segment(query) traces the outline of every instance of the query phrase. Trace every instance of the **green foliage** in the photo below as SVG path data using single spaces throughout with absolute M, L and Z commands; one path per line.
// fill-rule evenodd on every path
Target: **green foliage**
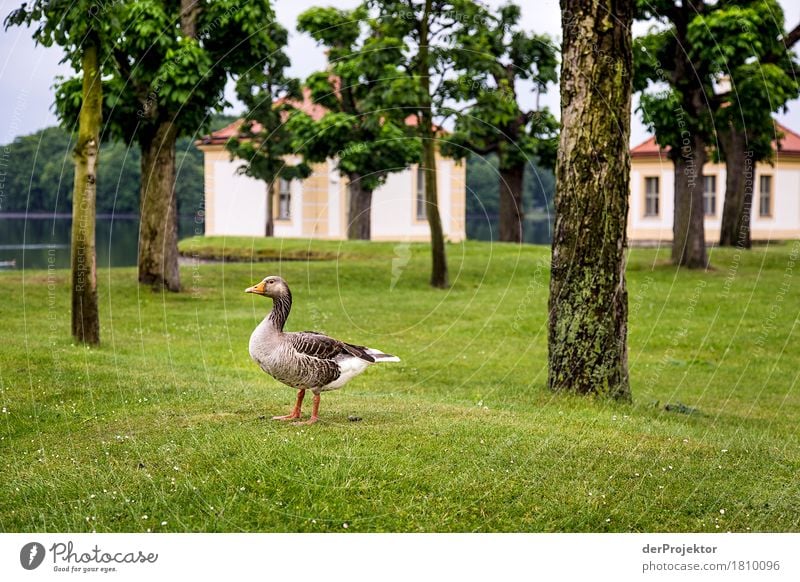
M 107 57 L 111 48 L 118 38 L 120 2 L 108 2 L 100 5 L 96 0 L 33 0 L 22 4 L 19 8 L 12 10 L 5 19 L 5 27 L 26 25 L 34 27 L 32 36 L 35 41 L 47 47 L 56 45 L 62 48 L 65 54 L 62 62 L 69 62 L 75 71 L 81 71 L 81 57 L 86 46 L 95 46 L 98 50 L 98 57 L 100 61 Z
M 7 146 L 9 159 L 15 162 L 6 169 L 4 190 L 7 196 L 3 212 L 71 213 L 74 169 L 70 153 L 75 142 L 63 128 L 51 127 L 27 136 L 18 137 Z M 138 146 L 128 146 L 120 142 L 105 142 L 101 148 L 97 189 L 97 213 L 137 214 L 139 209 L 139 192 L 141 155 Z M 203 157 L 190 138 L 181 138 L 177 144 L 176 175 L 176 190 L 179 212 L 191 214 L 198 208 L 203 196 Z M 226 125 L 232 118 L 222 117 L 211 122 L 213 126 Z
M 225 146 L 232 155 L 246 162 L 237 171 L 272 185 L 281 176 L 287 179 L 302 179 L 311 174 L 311 167 L 304 161 L 290 166 L 286 165 L 285 156 L 295 153 L 292 147 L 292 137 L 284 121 L 292 108 L 289 101 L 302 99 L 298 81 L 286 75 L 286 69 L 291 63 L 282 49 L 288 42 L 287 31 L 275 22 L 269 29 L 270 40 L 275 49 L 263 59 L 261 67 L 251 69 L 242 75 L 237 82 L 237 94 L 247 108 L 238 137 L 231 139 Z
M 591 399 L 554 395 L 545 387 L 547 346 L 540 332 L 546 326 L 549 247 L 469 243 L 449 246 L 460 273 L 447 296 L 428 288 L 427 245 L 410 244 L 408 264 L 392 288 L 396 243 L 206 237 L 184 241 L 181 248 L 191 256 L 195 243 L 249 255 L 268 249 L 278 256 L 283 248 L 337 255 L 341 260 L 208 264 L 184 267 L 184 279 L 193 279 L 195 294 L 141 294 L 132 269 L 99 270 L 102 327 L 114 336 L 114 344 L 88 351 L 51 332 L 68 324 L 68 294 L 49 292 L 46 283 L 67 286 L 66 271 L 0 273 L 0 313 L 9 341 L 0 352 L 3 404 L 0 456 L 5 486 L 0 489 L 0 529 L 5 532 L 288 531 L 319 532 L 456 531 L 691 531 L 798 531 L 800 447 L 797 430 L 800 395 L 791 383 L 800 366 L 794 306 L 800 305 L 800 286 L 791 285 L 778 295 L 794 247 L 774 244 L 745 253 L 715 249 L 715 264 L 738 266 L 732 283 L 728 268 L 676 278 L 657 249 L 631 249 L 629 259 L 631 376 L 636 402 L 623 406 Z M 259 418 L 287 412 L 295 393 L 267 376 L 248 357 L 247 338 L 269 307 L 269 301 L 241 291 L 270 272 L 287 278 L 296 297 L 288 329 L 313 329 L 398 354 L 403 362 L 373 367 L 340 390 L 322 394 L 321 423 L 303 429 Z M 665 411 L 667 403 L 696 409 L 691 415 Z M 687 317 L 686 297 L 694 297 L 692 317 Z M 351 413 L 364 420 L 346 422 Z
M 714 133 L 732 125 L 747 132 L 748 149 L 753 151 L 756 161 L 769 159 L 772 152 L 771 142 L 775 135 L 772 113 L 800 94 L 800 87 L 795 77 L 798 64 L 783 42 L 784 16 L 778 0 L 736 0 L 725 2 L 700 2 L 701 9 L 690 11 L 680 3 L 663 0 L 659 2 L 639 2 L 639 17 L 659 19 L 666 27 L 651 30 L 646 36 L 634 39 L 634 90 L 642 92 L 640 110 L 649 129 L 655 132 L 658 144 L 680 148 L 682 129 L 706 136 L 709 144 L 715 144 Z M 699 87 L 705 96 L 704 102 L 691 108 L 688 94 Z M 680 38 L 674 23 L 687 20 L 684 37 Z M 680 61 L 684 54 L 691 66 L 691 71 L 685 70 Z M 684 125 L 680 127 L 674 121 L 679 114 Z M 663 84 L 670 85 L 668 90 L 663 90 Z
M 192 136 L 207 129 L 211 118 L 229 105 L 224 97 L 225 84 L 231 76 L 237 77 L 251 71 L 254 64 L 268 58 L 276 48 L 273 36 L 274 17 L 269 0 L 198 2 L 195 6 L 195 38 L 180 31 L 180 3 L 155 0 L 145 0 L 141 2 L 116 2 L 117 18 L 126 24 L 125 30 L 115 41 L 112 58 L 105 61 L 106 91 L 104 98 L 104 118 L 113 137 L 128 142 L 149 140 L 159 123 L 170 121 L 177 125 L 179 136 Z M 80 104 L 79 84 L 73 79 L 63 79 L 56 87 L 57 109 L 64 120 L 76 119 Z
M 407 107 L 414 103 L 408 98 L 411 81 L 396 64 L 402 59 L 404 46 L 399 39 L 370 36 L 364 21 L 365 9 L 343 10 L 332 8 L 313 8 L 301 14 L 298 20 L 298 29 L 311 35 L 328 53 L 329 65 L 326 71 L 312 74 L 307 82 L 312 100 L 329 110 L 318 122 L 300 110 L 292 113 L 287 124 L 295 149 L 310 161 L 318 162 L 334 157 L 338 159 L 338 171 L 345 176 L 359 175 L 362 189 L 373 190 L 382 184 L 390 173 L 404 170 L 409 164 L 420 160 L 420 142 L 412 137 L 406 125 Z
M 731 125 L 746 132 L 748 149 L 752 151 L 755 162 L 772 159 L 772 141 L 776 135 L 772 113 L 784 107 L 786 103 L 800 95 L 800 86 L 795 76 L 799 65 L 792 52 L 788 50 L 782 39 L 784 32 L 784 14 L 778 0 L 760 0 L 728 3 L 713 12 L 699 16 L 691 21 L 687 34 L 698 57 L 708 61 L 712 72 L 717 79 L 726 79 L 730 86 L 717 94 L 715 116 L 716 123 L 724 129 Z M 714 43 L 707 42 L 708 37 L 714 39 Z
M 499 154 L 500 168 L 511 168 L 538 158 L 547 166 L 553 168 L 555 161 L 558 122 L 548 109 L 522 111 L 518 101 L 516 87 L 518 81 L 532 80 L 536 93 L 544 93 L 549 85 L 557 80 L 557 65 L 556 48 L 548 35 L 529 34 L 519 28 L 520 8 L 514 4 L 507 4 L 494 16 L 477 4 L 475 26 L 457 28 L 454 35 L 453 62 L 458 75 L 455 79 L 448 79 L 444 84 L 448 96 L 455 101 L 468 103 L 451 110 L 456 116 L 455 131 L 444 140 L 443 151 L 454 157 L 466 157 L 471 151 L 486 155 L 490 153 Z

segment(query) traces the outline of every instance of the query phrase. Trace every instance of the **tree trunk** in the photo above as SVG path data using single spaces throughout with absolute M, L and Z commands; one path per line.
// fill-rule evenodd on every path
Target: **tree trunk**
M 745 132 L 732 126 L 726 130 L 719 132 L 719 137 L 722 148 L 726 166 L 726 187 L 720 236 L 720 246 L 737 247 L 747 249 L 751 248 L 750 219 L 751 215 L 753 188 L 753 164 L 752 155 L 748 155 Z
M 557 180 L 549 307 L 549 386 L 552 390 L 601 395 L 624 400 L 631 400 L 627 359 L 627 293 L 625 277 L 626 236 L 630 167 L 629 144 L 631 107 L 632 44 L 631 35 L 633 4 L 631 0 L 610 0 L 602 4 L 588 0 L 562 0 L 563 49 L 561 83 L 561 111 L 562 127 L 556 168 Z
M 426 217 L 429 225 L 431 235 L 432 269 L 430 284 L 437 288 L 447 288 L 449 284 L 443 230 L 438 206 L 437 169 L 435 157 L 435 134 L 433 126 L 433 117 L 430 81 L 429 24 L 432 17 L 432 0 L 425 0 L 424 12 L 420 27 L 419 67 L 418 74 L 422 99 L 420 121 L 421 125 L 420 132 L 423 150 L 421 163 L 424 173 Z
M 350 196 L 349 205 L 348 228 L 348 239 L 353 240 L 371 240 L 371 206 L 373 191 L 367 189 L 362 186 L 361 177 L 358 173 L 351 173 L 348 175 L 349 181 L 348 187 Z
M 99 344 L 100 334 L 96 264 L 95 229 L 97 176 L 100 140 L 99 136 L 102 117 L 102 90 L 98 64 L 97 46 L 87 45 L 82 56 L 82 105 L 79 116 L 79 132 L 74 152 L 75 166 L 73 200 L 73 216 L 71 236 L 71 332 L 75 340 L 92 345 Z
M 265 236 L 270 237 L 274 236 L 274 206 L 275 190 L 274 185 L 276 184 L 281 185 L 277 179 L 273 182 L 267 182 L 266 216 L 265 231 Z
M 706 268 L 708 264 L 705 243 L 702 170 L 705 160 L 705 143 L 701 136 L 694 134 L 684 140 L 685 145 L 672 156 L 674 165 L 675 203 L 674 213 L 672 259 L 674 264 L 691 268 Z
M 142 140 L 140 220 L 139 255 L 139 283 L 152 285 L 154 289 L 164 288 L 176 292 L 180 290 L 177 243 L 177 204 L 174 190 L 175 178 L 175 145 L 177 133 L 175 126 L 171 121 L 162 121 L 157 125 L 154 133 Z
M 500 170 L 499 229 L 499 241 L 521 243 L 523 239 L 523 222 L 524 216 L 522 194 L 525 163 L 519 163 L 509 168 Z

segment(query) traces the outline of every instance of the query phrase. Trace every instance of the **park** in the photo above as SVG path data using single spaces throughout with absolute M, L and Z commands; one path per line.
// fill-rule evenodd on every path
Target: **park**
M 551 13 L 556 29 L 541 32 L 530 5 L 460 0 L 368 0 L 334 8 L 310 2 L 288 8 L 270 0 L 156 2 L 32 1 L 4 13 L 4 42 L 63 56 L 48 83 L 53 122 L 16 120 L 0 159 L 0 307 L 3 347 L 0 353 L 0 532 L 100 533 L 279 532 L 317 533 L 796 532 L 800 529 L 800 350 L 800 135 L 792 129 L 800 96 L 794 8 L 779 0 L 543 3 L 541 27 Z

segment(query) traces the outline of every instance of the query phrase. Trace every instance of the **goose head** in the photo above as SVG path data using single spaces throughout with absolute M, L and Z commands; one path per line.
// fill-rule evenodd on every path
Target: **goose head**
M 288 285 L 284 279 L 278 276 L 267 276 L 260 282 L 246 289 L 245 292 L 269 297 L 274 299 L 279 297 L 283 297 L 290 294 Z

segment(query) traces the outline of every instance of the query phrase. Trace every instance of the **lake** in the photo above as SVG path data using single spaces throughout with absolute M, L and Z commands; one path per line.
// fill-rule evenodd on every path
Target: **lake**
M 48 267 L 48 255 L 54 256 L 56 268 L 69 268 L 70 258 L 71 217 L 38 215 L 26 217 L 15 214 L 0 216 L 0 264 L 6 261 L 16 261 L 16 269 L 44 269 Z M 137 265 L 138 217 L 127 215 L 114 217 L 101 215 L 97 218 L 96 239 L 98 268 L 133 266 Z M 497 239 L 497 217 L 467 217 L 467 234 L 469 239 L 484 240 Z M 525 242 L 539 244 L 550 244 L 552 223 L 548 216 L 525 220 Z M 180 216 L 179 221 L 179 239 L 199 234 L 194 216 Z
M 0 264 L 6 261 L 16 261 L 16 269 L 39 269 L 48 267 L 48 256 L 54 257 L 56 268 L 68 268 L 70 263 L 70 243 L 72 219 L 68 216 L 45 216 L 39 215 L 26 217 L 18 215 L 0 216 Z M 133 266 L 137 265 L 138 216 L 101 216 L 97 217 L 96 232 L 97 262 L 99 268 L 126 266 Z M 195 233 L 194 216 L 179 217 L 179 239 L 201 233 Z

